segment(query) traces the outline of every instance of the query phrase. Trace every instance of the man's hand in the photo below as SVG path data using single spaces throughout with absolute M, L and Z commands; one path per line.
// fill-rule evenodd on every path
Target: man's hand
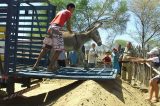
M 68 21 L 67 22 L 67 30 L 70 31 L 68 32 L 72 34 L 73 33 L 71 29 L 71 24 L 70 20 Z
M 44 37 L 51 38 L 54 36 L 48 34 Z
M 74 32 L 70 30 L 69 33 L 73 34 L 72 33 Z

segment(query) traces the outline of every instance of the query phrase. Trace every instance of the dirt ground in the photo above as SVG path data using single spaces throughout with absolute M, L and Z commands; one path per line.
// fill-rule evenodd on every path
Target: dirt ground
M 0 100 L 0 106 L 160 106 L 160 103 L 150 103 L 143 98 L 146 98 L 147 94 L 142 92 L 138 89 L 132 87 L 126 83 L 124 83 L 119 79 L 114 80 L 98 81 L 89 80 L 85 81 L 67 80 L 57 79 L 53 79 L 55 80 L 46 80 L 41 83 L 39 87 L 18 97 L 13 98 L 8 100 Z M 20 85 L 16 85 L 16 88 L 17 92 L 20 88 Z

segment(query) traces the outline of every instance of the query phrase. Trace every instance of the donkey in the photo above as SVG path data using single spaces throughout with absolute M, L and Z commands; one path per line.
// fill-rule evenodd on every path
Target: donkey
M 101 47 L 102 43 L 98 30 L 97 30 L 102 24 L 101 22 L 97 22 L 95 23 L 94 23 L 89 27 L 85 30 L 87 31 L 80 32 L 78 33 L 74 33 L 72 34 L 68 32 L 62 32 L 63 34 L 62 33 L 64 40 L 64 44 L 66 51 L 74 50 L 78 51 L 84 44 L 85 43 L 90 40 L 92 40 L 96 42 L 99 47 L 100 45 Z M 54 51 L 52 48 L 50 55 L 50 59 L 49 59 L 51 62 L 52 64 L 52 62 L 51 58 L 54 53 Z M 81 57 L 85 57 L 83 56 L 81 55 Z
M 97 29 L 103 24 L 99 22 L 96 22 L 96 23 L 92 25 L 93 26 L 87 28 L 86 31 L 83 32 L 70 34 L 69 32 L 63 32 L 64 44 L 64 45 L 67 51 L 68 50 L 76 50 L 76 51 L 80 49 L 84 43 L 85 43 L 90 40 L 94 40 L 97 44 L 99 46 L 103 45 L 102 44 L 102 43 L 99 33 Z
M 84 43 L 92 39 L 96 42 L 98 46 L 101 46 L 102 44 L 100 36 L 97 30 L 102 24 L 101 22 L 97 22 L 93 24 L 92 24 L 90 28 L 89 26 L 86 30 L 86 31 L 83 32 L 70 34 L 69 32 L 61 32 L 64 34 L 62 34 L 64 39 L 64 43 L 66 50 L 77 50 L 75 51 L 79 50 Z M 39 62 L 43 55 L 46 54 L 47 51 L 44 51 L 43 54 L 39 55 L 39 57 L 34 65 L 33 70 L 36 69 L 37 69 Z M 50 65 L 52 65 L 54 63 L 52 59 L 51 58 L 54 53 L 54 51 L 55 50 L 51 49 L 50 56 Z

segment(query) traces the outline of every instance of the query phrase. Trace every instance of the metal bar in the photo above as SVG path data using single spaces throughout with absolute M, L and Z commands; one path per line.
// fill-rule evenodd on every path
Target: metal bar
M 29 36 L 18 36 L 18 39 L 27 39 L 28 40 L 32 38 Z M 41 40 L 40 37 L 35 37 L 37 36 L 33 37 L 34 40 Z M 25 40 L 24 42 L 26 42 Z
M 32 28 L 30 27 L 39 28 L 45 28 L 49 26 L 45 25 L 40 25 L 42 26 L 35 25 L 31 26 L 33 25 L 20 25 L 17 27 L 22 28 L 20 27 L 25 28 Z
M 40 3 L 44 2 L 47 3 L 45 2 L 49 3 L 49 1 L 47 0 L 19 0 L 20 3 L 27 3 L 25 2 L 34 3 L 39 3 L 40 1 Z
M 18 32 L 19 18 L 18 16 L 19 14 L 20 3 L 18 2 L 17 1 L 16 7 L 17 11 L 16 9 L 16 15 L 15 13 L 16 17 L 15 15 L 16 20 L 15 25 L 15 40 L 14 47 L 14 51 L 17 51 L 17 43 L 18 39 L 17 38 Z M 16 70 L 17 58 L 16 59 L 17 55 L 17 52 L 14 52 L 14 64 L 13 71 L 16 72 Z
M 53 8 L 49 6 L 35 6 L 35 9 L 38 10 L 51 10 Z M 23 10 L 31 10 L 30 6 L 22 6 L 18 9 Z
M 11 12 L 11 7 L 12 5 L 10 1 L 8 4 L 8 5 L 7 9 L 8 7 L 7 16 L 6 28 L 6 32 L 5 45 L 5 63 L 4 68 L 5 72 L 3 72 L 3 74 L 7 74 L 8 71 L 9 73 L 9 61 L 10 63 L 9 59 L 9 55 L 10 41 L 9 36 L 11 32 L 10 30 L 11 28 L 11 17 L 12 19 Z
M 30 91 L 39 87 L 40 87 L 40 84 L 37 84 L 29 88 L 24 89 L 15 93 L 3 98 L 3 100 L 11 99 L 16 97 L 17 96 L 23 95 L 22 94 Z
M 0 3 L 8 3 L 9 0 L 0 0 Z
M 41 34 L 39 33 L 43 34 L 46 34 L 46 31 L 32 31 L 34 35 L 35 34 Z M 30 35 L 31 31 L 21 30 L 20 30 L 19 29 L 18 33 L 29 33 Z

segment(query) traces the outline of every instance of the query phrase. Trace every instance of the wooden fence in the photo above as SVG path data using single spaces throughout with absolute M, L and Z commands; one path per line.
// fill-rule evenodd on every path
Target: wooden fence
M 132 75 L 134 85 L 138 85 L 136 86 L 140 87 L 140 89 L 148 88 L 149 82 L 150 79 L 155 76 L 159 74 L 160 76 L 160 70 L 155 68 L 150 64 L 152 63 L 144 63 L 134 62 L 129 63 L 132 64 L 132 73 L 133 77 Z

